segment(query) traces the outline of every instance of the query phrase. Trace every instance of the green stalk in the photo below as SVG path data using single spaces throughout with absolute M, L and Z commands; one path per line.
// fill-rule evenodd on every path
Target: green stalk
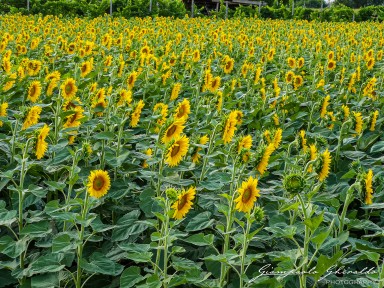
M 208 149 L 207 153 L 204 158 L 202 169 L 199 180 L 200 183 L 204 178 L 206 171 L 206 166 L 208 161 L 208 157 L 210 154 L 212 149 L 212 145 L 214 141 L 215 136 L 217 128 L 218 128 L 219 124 L 217 124 L 214 129 L 212 134 L 210 138 Z
M 228 213 L 226 217 L 227 223 L 224 238 L 223 252 L 221 253 L 225 254 L 228 250 L 229 246 L 230 236 L 229 232 L 231 229 L 233 225 L 233 216 L 234 212 L 233 209 L 234 195 L 233 191 L 236 173 L 236 158 L 233 165 L 232 177 L 230 187 L 230 191 L 231 199 L 229 202 Z M 220 282 L 220 286 L 223 287 L 228 270 L 225 263 L 222 263 L 221 265 Z
M 306 274 L 305 274 L 307 269 L 308 255 L 310 233 L 308 225 L 305 225 L 304 245 L 303 250 L 303 257 L 302 274 L 300 277 L 300 287 L 302 288 L 306 288 Z M 301 204 L 303 210 L 304 220 L 308 219 L 310 217 L 307 215 L 307 211 L 303 200 L 299 193 L 298 197 Z
M 335 163 L 335 168 L 337 168 L 337 164 L 340 156 L 340 152 L 343 139 L 343 132 L 344 126 L 348 123 L 350 123 L 350 120 L 346 120 L 342 125 L 340 130 L 340 134 L 338 139 L 337 150 L 336 148 Z
M 245 259 L 248 246 L 248 237 L 250 229 L 250 223 L 249 216 L 248 214 L 246 228 L 244 235 L 243 244 L 243 246 L 241 258 L 241 265 L 240 276 L 241 274 L 240 283 L 240 288 L 243 288 L 243 279 L 245 271 Z
M 27 154 L 29 146 L 29 141 L 34 138 L 29 138 L 26 143 L 23 151 L 22 162 L 21 170 L 20 175 L 20 180 L 18 192 L 19 196 L 18 211 L 18 224 L 19 234 L 20 234 L 23 228 L 23 209 L 24 191 L 23 193 L 24 187 L 24 182 L 27 170 Z M 20 256 L 20 268 L 24 270 L 24 267 L 25 253 L 21 253 Z M 23 284 L 25 280 L 25 276 L 20 280 L 20 284 Z
M 165 204 L 166 206 L 165 217 L 166 215 L 166 221 L 164 227 L 165 227 L 164 232 L 164 244 L 163 242 L 164 250 L 164 268 L 163 270 L 164 278 L 163 284 L 164 288 L 168 287 L 167 286 L 167 280 L 168 256 L 168 245 L 169 223 L 169 206 L 168 199 L 167 199 Z
M 84 226 L 85 225 L 81 224 L 81 229 L 79 235 L 80 244 L 77 248 L 77 264 L 76 283 L 76 288 L 81 288 L 81 282 L 82 270 L 80 266 L 80 262 L 82 258 L 83 249 L 84 244 L 83 240 L 84 236 Z M 88 205 L 88 200 L 89 196 L 87 191 L 85 191 L 85 197 L 84 204 L 81 217 L 82 222 L 84 222 L 86 217 Z

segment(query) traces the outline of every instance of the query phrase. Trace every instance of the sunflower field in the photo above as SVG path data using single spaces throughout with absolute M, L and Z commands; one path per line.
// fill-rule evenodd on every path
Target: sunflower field
M 384 287 L 384 212 L 384 153 L 384 58 L 384 23 L 328 23 L 280 20 L 193 18 L 76 18 L 6 15 L 0 19 L 0 287 L 349 287 Z

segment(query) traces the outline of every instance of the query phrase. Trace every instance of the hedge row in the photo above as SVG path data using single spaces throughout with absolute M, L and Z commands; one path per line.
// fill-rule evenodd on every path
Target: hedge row
M 370 6 L 355 10 L 346 6 L 336 6 L 322 10 L 299 7 L 295 8 L 293 16 L 291 8 L 282 7 L 276 8 L 266 6 L 261 8 L 249 6 L 240 6 L 235 9 L 230 9 L 226 12 L 223 4 L 219 12 L 211 11 L 212 14 L 222 18 L 227 17 L 258 17 L 266 19 L 295 19 L 308 20 L 331 21 L 384 21 L 384 6 Z M 109 12 L 110 0 L 93 1 L 77 0 L 33 0 L 29 11 L 25 8 L 20 8 L 20 3 L 13 0 L 14 3 L 5 4 L 0 7 L 0 14 L 7 13 L 14 13 L 52 15 L 82 16 L 95 17 L 102 15 Z M 183 17 L 187 12 L 182 0 L 153 0 L 152 10 L 149 11 L 149 0 L 113 0 L 113 12 L 114 16 L 133 17 L 158 16 L 164 16 Z M 202 9 L 195 9 L 195 16 L 204 16 L 201 13 Z

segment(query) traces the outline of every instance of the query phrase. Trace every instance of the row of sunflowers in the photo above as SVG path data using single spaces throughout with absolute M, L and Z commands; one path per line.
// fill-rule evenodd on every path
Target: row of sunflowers
M 382 228 L 384 224 L 383 203 L 383 75 L 384 23 L 323 23 L 298 21 L 143 18 L 130 19 L 105 17 L 90 19 L 9 15 L 0 17 L 0 287 L 175 287 L 321 287 L 333 281 L 359 281 L 368 287 L 384 287 L 383 245 Z

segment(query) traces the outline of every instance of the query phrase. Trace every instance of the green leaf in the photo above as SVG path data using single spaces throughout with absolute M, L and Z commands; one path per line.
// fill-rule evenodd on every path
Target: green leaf
M 200 266 L 199 266 L 193 261 L 183 258 L 175 256 L 172 256 L 172 265 L 176 270 L 177 271 L 188 271 L 192 269 L 196 269 L 201 270 Z
M 320 279 L 321 276 L 331 267 L 337 263 L 339 259 L 343 254 L 343 252 L 342 251 L 338 251 L 333 257 L 329 258 L 328 257 L 324 255 L 320 255 L 317 261 L 316 269 L 314 271 L 318 272 L 315 275 L 314 273 L 314 277 L 316 281 Z
M 138 263 L 145 263 L 150 262 L 151 259 L 153 254 L 152 252 L 130 252 L 132 253 L 127 253 L 126 258 L 134 261 Z
M 190 220 L 186 227 L 185 231 L 197 231 L 205 229 L 209 227 L 212 227 L 214 223 L 214 221 L 211 216 L 211 213 L 207 211 L 199 214 Z
M 180 239 L 182 240 L 189 243 L 193 244 L 197 246 L 202 246 L 213 245 L 214 237 L 214 235 L 212 234 L 205 235 L 202 233 L 198 233 L 200 234 L 195 234 L 185 239 Z
M 305 225 L 309 227 L 312 232 L 314 232 L 319 226 L 322 222 L 323 220 L 323 216 L 324 212 L 323 211 L 320 215 L 313 217 L 309 219 L 305 219 L 304 222 Z
M 102 132 L 94 135 L 93 137 L 94 139 L 103 140 L 110 140 L 114 139 L 115 134 L 112 132 L 105 131 L 107 132 Z
M 49 274 L 37 275 L 31 278 L 31 287 L 36 288 L 42 288 L 59 287 L 59 277 L 58 273 L 47 273 Z
M 138 218 L 140 214 L 139 210 L 135 210 L 129 213 L 128 213 L 119 219 L 116 224 L 116 228 L 114 230 L 113 228 L 112 237 L 112 241 L 119 241 L 126 240 L 129 236 L 134 235 L 140 234 L 148 228 L 148 225 L 144 223 L 140 222 L 138 222 Z
M 44 181 L 44 183 L 48 186 L 49 190 L 54 191 L 61 191 L 65 188 L 66 184 L 62 182 L 50 181 Z
M 380 254 L 375 252 L 362 250 L 360 252 L 367 256 L 368 259 L 372 261 L 378 265 L 379 259 L 380 261 Z
M 162 282 L 161 282 L 156 274 L 155 274 L 146 279 L 148 280 L 146 282 L 146 283 L 135 287 L 139 288 L 160 288 L 162 286 Z
M 150 244 L 129 243 L 121 243 L 117 245 L 123 250 L 129 252 L 135 252 L 139 253 L 148 252 L 150 249 Z
M 24 227 L 20 233 L 20 235 L 26 235 L 31 238 L 39 238 L 47 236 L 48 234 L 52 232 L 52 230 L 48 221 L 41 221 L 43 222 L 39 222 L 28 224 Z
M 383 152 L 384 150 L 384 141 L 380 141 L 376 143 L 371 147 L 370 152 L 372 153 Z
M 22 239 L 17 241 L 13 240 L 10 236 L 7 235 L 0 238 L 0 253 L 4 254 L 12 258 L 16 258 L 17 257 L 26 250 L 27 246 L 27 239 L 25 238 Z
M 76 248 L 76 247 L 75 243 L 71 243 L 71 239 L 70 235 L 66 234 L 59 234 L 53 239 L 52 246 L 52 253 L 54 253 L 65 252 Z
M 4 210 L 1 210 L 0 213 L 0 225 L 9 226 L 14 222 L 17 220 L 16 215 L 17 215 L 17 211 L 15 210 L 8 211 Z
M 110 275 L 115 276 L 120 275 L 124 268 L 125 267 L 109 259 L 103 254 L 99 252 L 94 252 L 90 258 L 90 262 L 88 262 L 84 259 L 81 259 L 80 264 L 82 268 L 88 272 L 93 273 L 99 273 L 105 275 Z
M 145 279 L 144 277 L 140 275 L 141 272 L 139 267 L 135 266 L 132 266 L 124 270 L 120 278 L 120 287 L 123 288 L 128 288 L 136 286 L 134 285 Z
M 29 277 L 35 274 L 39 274 L 57 272 L 62 270 L 65 266 L 60 263 L 60 262 L 63 258 L 63 254 L 48 254 L 38 258 L 38 259 L 32 262 L 28 268 L 24 270 L 24 275 Z

